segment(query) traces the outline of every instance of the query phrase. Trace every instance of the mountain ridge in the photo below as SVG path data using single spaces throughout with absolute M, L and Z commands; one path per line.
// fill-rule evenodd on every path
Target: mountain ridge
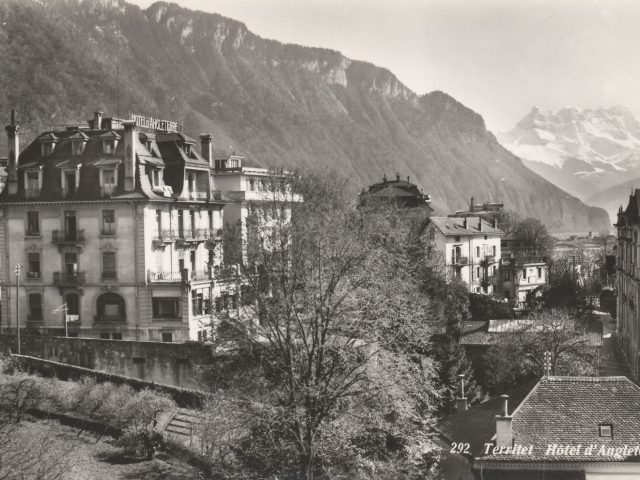
M 553 183 L 583 199 L 589 198 L 600 191 L 624 181 L 640 167 L 640 122 L 634 116 L 629 109 L 621 104 L 606 108 L 601 107 L 581 110 L 575 107 L 567 107 L 555 111 L 542 109 L 534 106 L 528 114 L 520 120 L 512 130 L 498 135 L 498 139 L 508 150 L 522 158 L 526 165 L 534 171 L 553 179 Z
M 0 6 L 0 63 L 0 80 L 10 87 L 0 92 L 0 113 L 17 107 L 26 138 L 58 121 L 70 123 L 85 120 L 95 108 L 112 115 L 134 112 L 181 121 L 188 133 L 213 132 L 217 156 L 235 151 L 259 165 L 334 169 L 348 176 L 354 194 L 383 177 L 398 172 L 432 194 L 433 204 L 440 215 L 467 207 L 468 198 L 505 201 L 506 207 L 523 215 L 540 217 L 554 231 L 598 230 L 610 224 L 605 212 L 585 205 L 527 169 L 520 160 L 502 148 L 488 130 L 482 117 L 445 93 L 437 91 L 422 95 L 415 94 L 387 69 L 348 58 L 334 50 L 285 44 L 253 34 L 244 23 L 215 14 L 196 12 L 172 3 L 157 2 L 144 10 L 120 0 L 43 0 L 39 2 L 8 0 Z

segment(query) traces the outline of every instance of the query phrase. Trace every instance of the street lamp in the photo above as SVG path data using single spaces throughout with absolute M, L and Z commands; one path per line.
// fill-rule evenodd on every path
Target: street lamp
M 17 337 L 17 354 L 20 355 L 21 353 L 20 330 L 19 309 L 19 284 L 21 269 L 22 268 L 20 264 L 15 264 L 16 286 L 16 315 Z

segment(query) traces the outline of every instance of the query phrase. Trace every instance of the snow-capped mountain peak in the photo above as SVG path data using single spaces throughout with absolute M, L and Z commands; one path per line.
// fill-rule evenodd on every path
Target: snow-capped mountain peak
M 576 107 L 567 107 L 556 111 L 546 110 L 535 106 L 511 131 L 498 135 L 500 142 L 513 153 L 522 158 L 527 166 L 562 188 L 583 198 L 589 197 L 598 191 L 621 182 L 630 174 L 637 176 L 640 165 L 640 123 L 627 107 L 620 105 L 608 107 L 582 110 Z

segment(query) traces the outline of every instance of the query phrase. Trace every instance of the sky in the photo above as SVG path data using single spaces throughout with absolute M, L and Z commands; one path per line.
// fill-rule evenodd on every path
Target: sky
M 291 43 L 335 49 L 352 59 L 364 60 L 389 69 L 406 85 L 419 95 L 441 89 L 483 116 L 489 129 L 496 132 L 509 130 L 535 106 L 553 110 L 569 106 L 583 109 L 625 105 L 640 119 L 640 27 L 640 2 L 633 0 L 266 0 L 176 0 L 183 7 L 217 13 L 244 22 L 251 31 L 263 37 Z M 144 8 L 152 4 L 152 0 L 127 0 Z

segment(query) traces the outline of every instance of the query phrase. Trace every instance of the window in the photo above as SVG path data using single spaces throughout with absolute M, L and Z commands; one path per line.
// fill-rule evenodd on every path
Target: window
M 253 179 L 249 179 L 249 190 L 251 191 L 255 191 L 255 180 Z
M 65 240 L 76 240 L 77 233 L 77 229 L 76 212 L 74 211 L 65 211 L 64 214 Z
M 476 267 L 476 277 L 479 278 L 480 278 L 480 267 Z
M 106 154 L 113 154 L 115 149 L 115 144 L 114 140 L 104 140 L 103 143 L 103 153 Z
M 118 332 L 114 332 L 113 334 L 112 332 L 111 338 L 114 340 L 122 340 L 123 338 L 123 337 L 122 333 Z
M 117 177 L 115 169 L 104 169 L 100 171 L 101 175 L 101 185 L 103 196 L 109 196 L 113 195 L 116 189 L 117 183 Z
M 102 278 L 107 279 L 113 279 L 117 278 L 116 261 L 116 252 L 103 252 L 102 255 L 103 265 Z
M 163 332 L 162 335 L 162 342 L 173 342 L 173 334 L 170 332 Z
M 104 339 L 109 340 L 110 338 L 110 334 L 107 332 L 101 332 L 100 335 L 100 339 Z
M 492 246 L 492 255 L 495 256 L 496 256 L 496 246 L 494 246 L 496 245 Z
M 192 290 L 192 311 L 193 315 L 198 315 L 198 316 L 206 314 L 205 310 L 204 299 L 202 291 Z
M 495 264 L 493 267 L 493 275 L 496 275 L 497 271 L 497 267 Z
M 64 257 L 65 269 L 65 273 L 70 276 L 77 276 L 78 272 L 78 262 L 77 253 L 67 252 Z
M 480 257 L 480 247 L 478 247 L 480 246 L 476 247 L 476 256 L 479 257 Z
M 178 234 L 179 238 L 184 238 L 184 217 L 183 210 L 178 210 Z
M 159 186 L 160 186 L 160 170 L 154 169 L 152 171 L 152 186 L 156 187 Z
M 82 141 L 75 141 L 73 142 L 72 143 L 72 155 L 74 156 L 81 155 L 83 151 L 83 147 L 84 145 Z
M 40 187 L 40 171 L 27 171 L 25 180 L 26 182 L 25 188 L 26 186 L 26 192 L 27 198 L 33 198 L 39 195 Z
M 600 437 L 611 438 L 613 437 L 612 432 L 613 428 L 611 424 L 602 424 L 600 425 L 599 426 L 599 435 Z
M 522 270 L 522 275 L 523 279 L 526 279 L 527 275 L 527 270 L 525 269 Z
M 101 235 L 115 235 L 115 210 L 104 210 L 102 217 L 102 226 Z
M 27 272 L 27 278 L 34 278 L 36 279 L 41 278 L 40 263 L 40 252 L 30 252 L 27 256 L 28 269 Z
M 42 293 L 30 293 L 28 297 L 29 317 L 27 317 L 31 320 L 42 320 Z
M 105 322 L 126 322 L 125 307 L 124 299 L 119 295 L 111 292 L 100 295 L 97 300 L 97 320 Z
M 510 272 L 509 270 L 505 270 L 504 273 L 505 280 L 508 281 L 510 280 Z
M 40 236 L 39 219 L 39 212 L 35 211 L 30 211 L 32 212 L 27 212 L 27 223 L 26 236 Z
M 179 302 L 179 297 L 160 297 L 158 298 L 153 298 L 152 301 L 153 318 L 178 318 L 179 314 L 178 312 Z
M 41 144 L 41 154 L 42 156 L 46 156 L 50 155 L 53 151 L 53 143 L 49 142 L 47 142 Z
M 538 266 L 537 271 L 538 278 L 542 278 L 542 269 L 543 268 L 539 267 Z

